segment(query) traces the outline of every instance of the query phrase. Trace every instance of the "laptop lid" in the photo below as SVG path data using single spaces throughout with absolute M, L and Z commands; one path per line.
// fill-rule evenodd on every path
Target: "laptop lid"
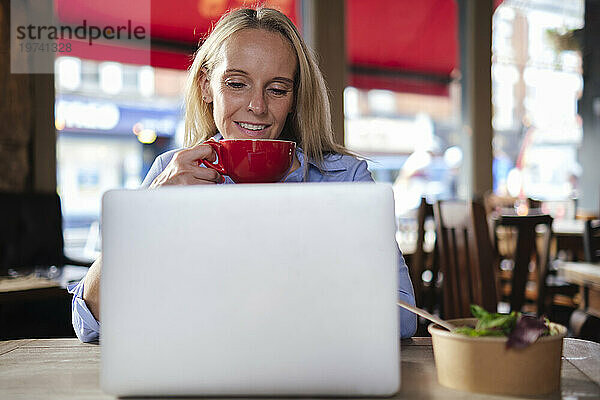
M 107 392 L 118 396 L 151 395 L 390 395 L 400 388 L 399 329 L 397 305 L 397 256 L 392 186 L 366 183 L 306 184 L 238 185 L 163 188 L 154 190 L 110 191 L 103 196 L 102 225 L 101 344 L 101 387 Z

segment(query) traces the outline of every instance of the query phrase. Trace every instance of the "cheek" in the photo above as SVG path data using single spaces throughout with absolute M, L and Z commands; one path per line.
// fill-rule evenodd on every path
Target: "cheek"
M 222 98 L 216 98 L 214 102 L 213 103 L 213 116 L 216 124 L 218 125 L 223 123 L 228 113 L 227 104 L 227 102 L 224 102 Z
M 278 105 L 277 112 L 279 119 L 283 121 L 287 118 L 287 116 L 292 110 L 292 100 L 288 100 Z
M 218 106 L 221 118 L 225 118 L 230 117 L 238 110 L 243 106 L 244 100 L 239 96 L 234 96 L 230 94 L 229 95 L 225 94 L 220 96 L 218 100 Z

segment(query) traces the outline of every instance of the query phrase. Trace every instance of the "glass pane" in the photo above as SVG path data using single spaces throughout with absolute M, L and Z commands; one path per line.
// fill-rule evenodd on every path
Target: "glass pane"
M 582 169 L 577 158 L 577 152 L 582 140 L 582 122 L 577 110 L 577 102 L 583 90 L 581 49 L 577 40 L 577 30 L 583 28 L 584 1 L 537 0 L 528 2 L 505 0 L 497 9 L 493 18 L 493 63 L 492 67 L 494 150 L 494 191 L 501 195 L 529 197 L 545 200 L 567 200 L 577 198 L 578 182 Z
M 345 89 L 345 123 L 346 145 L 352 150 L 367 158 L 369 167 L 376 181 L 392 183 L 395 191 L 396 213 L 399 218 L 412 215 L 424 196 L 431 202 L 436 200 L 456 197 L 457 174 L 463 158 L 462 150 L 458 145 L 459 139 L 456 127 L 460 114 L 458 85 L 453 83 L 450 87 L 449 96 L 443 96 L 364 89 L 349 87 Z
M 65 250 L 67 255 L 77 259 L 95 259 L 100 251 L 99 220 L 102 194 L 107 190 L 121 188 L 138 188 L 156 156 L 164 151 L 183 146 L 183 124 L 181 112 L 181 94 L 186 72 L 146 66 L 88 60 L 74 57 L 58 57 L 55 64 L 56 81 L 57 182 L 62 201 L 64 224 Z

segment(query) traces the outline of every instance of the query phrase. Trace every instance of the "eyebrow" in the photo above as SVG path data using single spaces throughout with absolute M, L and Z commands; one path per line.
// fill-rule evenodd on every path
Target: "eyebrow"
M 284 77 L 276 77 L 270 80 L 275 81 L 282 81 L 291 85 L 295 84 L 294 83 L 293 79 L 291 79 Z M 227 73 L 239 73 L 245 75 L 249 75 L 246 71 L 237 69 L 228 69 L 224 72 Z

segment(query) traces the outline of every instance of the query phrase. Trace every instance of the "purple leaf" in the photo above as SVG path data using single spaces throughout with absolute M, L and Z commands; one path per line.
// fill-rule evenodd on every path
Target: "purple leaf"
M 534 342 L 547 331 L 547 327 L 545 323 L 542 319 L 538 319 L 532 316 L 522 316 L 518 320 L 515 327 L 510 334 L 505 348 L 523 348 L 528 346 Z

